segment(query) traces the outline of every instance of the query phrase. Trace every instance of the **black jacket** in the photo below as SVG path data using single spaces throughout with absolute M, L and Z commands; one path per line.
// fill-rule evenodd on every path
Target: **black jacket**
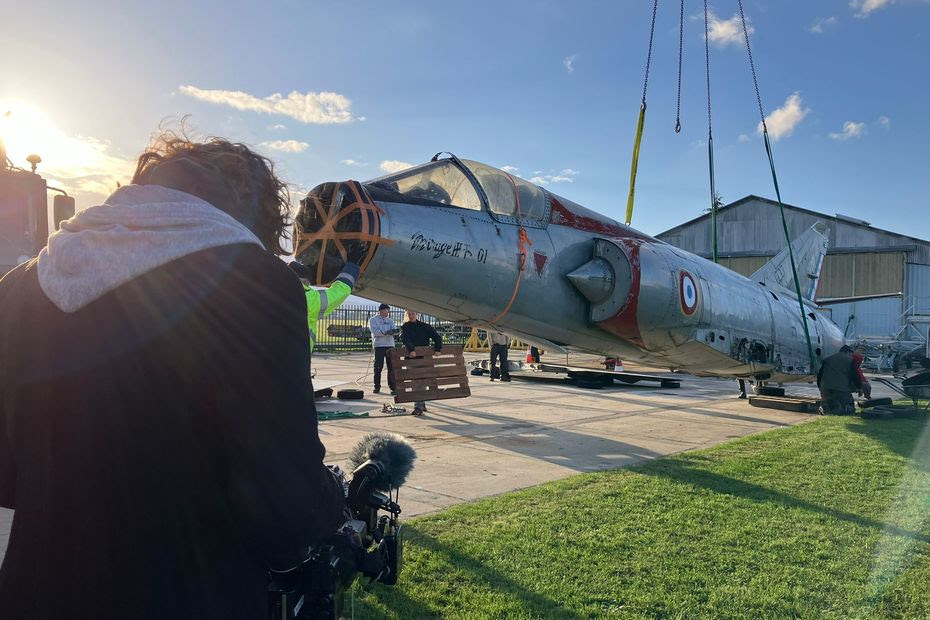
M 413 351 L 416 346 L 428 346 L 432 339 L 435 351 L 440 351 L 442 347 L 442 339 L 435 329 L 427 323 L 418 320 L 416 321 L 407 321 L 401 327 L 401 339 L 408 351 Z
M 861 389 L 862 383 L 852 357 L 852 352 L 840 351 L 824 359 L 817 375 L 817 384 L 819 388 L 826 390 L 833 390 L 847 392 L 851 392 Z
M 0 573 L 0 614 L 3 618 L 58 619 L 255 619 L 267 617 L 267 568 L 296 564 L 304 547 L 329 535 L 342 521 L 342 492 L 324 467 L 309 376 L 309 351 L 305 299 L 300 283 L 282 261 L 254 245 L 237 244 L 200 251 L 138 276 L 75 312 L 65 313 L 47 299 L 37 281 L 35 260 L 18 268 L 0 280 L 0 505 L 16 508 L 9 545 Z

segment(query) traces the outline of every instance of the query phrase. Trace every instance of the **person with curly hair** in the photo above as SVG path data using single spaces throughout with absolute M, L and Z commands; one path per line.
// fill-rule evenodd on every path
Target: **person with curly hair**
M 244 145 L 217 138 L 197 142 L 175 133 L 162 133 L 140 157 L 131 184 L 118 189 L 101 204 L 82 211 L 61 225 L 37 258 L 17 267 L 0 281 L 0 505 L 15 509 L 8 549 L 0 571 L 0 607 L 3 617 L 42 619 L 250 619 L 267 617 L 267 570 L 292 568 L 304 560 L 307 547 L 326 539 L 343 521 L 344 493 L 324 465 L 309 377 L 310 354 L 305 294 L 298 279 L 278 256 L 286 253 L 282 240 L 288 225 L 289 195 L 269 161 Z

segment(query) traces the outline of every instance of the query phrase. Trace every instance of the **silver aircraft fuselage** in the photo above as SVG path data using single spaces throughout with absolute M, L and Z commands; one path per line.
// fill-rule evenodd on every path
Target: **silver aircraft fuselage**
M 758 283 L 719 265 L 648 236 L 503 172 L 480 164 L 445 158 L 367 183 L 324 184 L 315 189 L 302 204 L 296 225 L 297 259 L 318 272 L 318 285 L 335 277 L 344 249 L 354 243 L 363 243 L 368 253 L 355 292 L 361 296 L 478 327 L 494 327 L 547 349 L 573 348 L 699 375 L 742 377 L 773 381 L 809 380 L 813 374 L 797 296 L 778 283 Z M 844 340 L 837 326 L 816 312 L 814 303 L 804 299 L 812 348 L 818 360 L 838 350 Z

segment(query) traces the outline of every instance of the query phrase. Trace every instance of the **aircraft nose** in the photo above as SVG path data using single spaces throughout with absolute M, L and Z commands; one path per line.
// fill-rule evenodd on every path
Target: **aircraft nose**
M 294 226 L 295 259 L 309 268 L 313 276 L 311 284 L 324 285 L 336 278 L 347 261 L 352 258 L 359 262 L 363 272 L 375 250 L 375 240 L 379 237 L 381 225 L 379 209 L 374 203 L 363 186 L 355 181 L 324 183 L 312 189 L 300 203 Z

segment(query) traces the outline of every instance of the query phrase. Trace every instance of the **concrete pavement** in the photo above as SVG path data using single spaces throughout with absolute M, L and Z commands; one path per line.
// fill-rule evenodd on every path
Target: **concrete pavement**
M 680 388 L 670 389 L 638 384 L 595 390 L 578 388 L 559 378 L 549 381 L 514 379 L 512 383 L 491 382 L 487 376 L 470 377 L 472 396 L 465 399 L 429 402 L 426 416 L 389 416 L 372 412 L 371 417 L 321 422 L 320 431 L 329 462 L 343 463 L 350 449 L 369 431 L 390 431 L 406 437 L 417 451 L 417 463 L 406 485 L 400 491 L 400 502 L 407 517 L 585 472 L 612 469 L 687 450 L 709 446 L 733 438 L 809 420 L 810 415 L 751 407 L 747 401 L 737 399 L 736 381 L 675 376 L 683 381 Z M 357 378 L 365 374 L 362 355 L 322 356 L 316 362 L 318 378 Z M 357 409 L 378 408 L 390 397 L 370 394 L 370 376 L 358 384 L 366 393 L 366 398 Z M 597 357 L 572 355 L 571 365 L 596 365 Z M 319 403 L 320 410 L 351 409 L 339 401 Z M 792 392 L 813 392 L 808 386 Z M 652 372 L 627 365 L 627 370 Z
M 430 402 L 425 417 L 379 414 L 382 403 L 393 401 L 387 394 L 371 395 L 370 354 L 349 354 L 315 354 L 314 363 L 318 378 L 356 382 L 367 393 L 363 401 L 321 401 L 319 410 L 371 411 L 370 417 L 320 422 L 320 435 L 328 450 L 327 462 L 343 464 L 351 448 L 369 431 L 390 431 L 406 437 L 417 451 L 417 463 L 406 486 L 400 490 L 400 502 L 407 517 L 585 472 L 616 468 L 688 450 L 710 446 L 734 438 L 810 420 L 810 415 L 751 407 L 746 400 L 737 400 L 736 381 L 677 376 L 682 382 L 678 390 L 638 384 L 595 390 L 573 387 L 557 377 L 551 381 L 515 379 L 512 383 L 490 382 L 487 376 L 469 377 L 472 394 L 469 398 Z M 5 551 L 13 511 L 0 509 L 0 559 Z M 572 355 L 571 365 L 596 365 L 597 357 Z M 816 394 L 816 389 L 806 385 L 788 387 L 791 394 Z M 628 371 L 652 372 L 627 365 Z M 484 356 L 466 353 L 468 360 Z M 551 364 L 565 361 L 546 358 Z

